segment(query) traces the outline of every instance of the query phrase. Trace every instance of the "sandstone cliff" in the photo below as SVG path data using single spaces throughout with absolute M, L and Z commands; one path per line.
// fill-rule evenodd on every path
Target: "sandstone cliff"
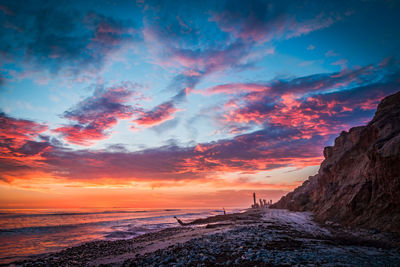
M 352 128 L 347 132 L 343 132 L 337 137 L 333 146 L 326 147 L 323 152 L 325 159 L 322 163 L 317 175 L 311 177 L 295 190 L 283 197 L 272 207 L 279 208 L 284 208 L 296 211 L 314 211 L 315 219 L 322 222 L 329 220 L 343 225 L 356 226 L 396 232 L 400 233 L 400 92 L 383 99 L 379 105 L 372 121 L 368 125 Z

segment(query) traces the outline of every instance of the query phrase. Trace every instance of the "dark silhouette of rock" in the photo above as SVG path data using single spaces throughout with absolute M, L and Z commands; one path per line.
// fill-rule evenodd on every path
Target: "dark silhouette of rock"
M 326 147 L 323 152 L 325 159 L 322 163 L 317 175 L 312 176 L 292 192 L 283 197 L 271 207 L 282 208 L 297 211 L 313 211 L 316 220 L 321 222 L 330 221 L 350 226 L 356 226 L 400 233 L 400 92 L 381 100 L 374 117 L 366 126 L 354 127 L 347 132 L 343 132 L 337 137 L 333 146 Z

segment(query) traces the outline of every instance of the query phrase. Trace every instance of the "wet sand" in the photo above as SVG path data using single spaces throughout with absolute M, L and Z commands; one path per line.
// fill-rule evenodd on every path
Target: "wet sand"
M 358 230 L 342 228 L 336 225 L 319 225 L 313 222 L 309 213 L 291 212 L 285 210 L 269 209 L 262 210 L 250 210 L 244 213 L 220 215 L 194 221 L 191 225 L 174 227 L 136 237 L 128 240 L 106 241 L 95 241 L 54 253 L 33 257 L 28 260 L 12 263 L 18 266 L 97 266 L 101 265 L 118 266 L 254 266 L 344 266 L 400 266 L 400 243 L 397 237 L 391 234 L 367 230 Z

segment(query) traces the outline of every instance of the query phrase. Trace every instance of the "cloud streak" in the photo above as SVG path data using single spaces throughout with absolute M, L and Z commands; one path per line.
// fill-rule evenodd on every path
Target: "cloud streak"
M 299 134 L 297 130 L 277 127 L 268 131 L 257 131 L 250 134 L 238 136 L 231 140 L 227 139 L 216 142 L 199 144 L 191 147 L 181 147 L 172 145 L 133 152 L 121 149 L 104 151 L 83 149 L 84 150 L 70 150 L 41 136 L 42 141 L 32 141 L 33 137 L 38 138 L 38 132 L 31 137 L 31 132 L 24 133 L 26 124 L 34 125 L 42 130 L 46 129 L 45 127 L 30 121 L 21 121 L 8 117 L 16 126 L 12 134 L 18 133 L 18 142 L 14 140 L 7 141 L 10 137 L 2 137 L 2 148 L 11 143 L 14 151 L 19 157 L 23 156 L 24 161 L 16 160 L 8 150 L 3 155 L 2 159 L 3 172 L 3 180 L 12 181 L 16 179 L 30 179 L 38 176 L 73 181 L 100 182 L 104 179 L 122 183 L 133 181 L 176 181 L 209 180 L 217 173 L 221 173 L 268 170 L 286 166 L 294 166 L 315 163 L 320 160 L 321 155 L 303 140 L 293 140 L 293 137 Z M 321 143 L 322 139 L 313 140 L 314 144 Z
M 147 126 L 145 127 L 154 126 L 160 124 L 168 120 L 174 119 L 173 118 L 173 114 L 178 111 L 174 106 L 174 104 L 172 101 L 168 101 L 161 104 L 157 106 L 151 110 L 146 112 L 142 112 L 141 116 L 133 121 L 135 123 L 140 126 Z
M 61 116 L 76 123 L 63 126 L 52 131 L 59 134 L 68 142 L 80 145 L 87 146 L 91 145 L 96 141 L 104 139 L 109 136 L 109 130 L 116 125 L 119 120 L 131 118 L 134 113 L 141 111 L 140 107 L 127 104 L 131 99 L 139 100 L 144 98 L 137 89 L 140 85 L 129 82 L 126 82 L 116 86 L 106 87 L 102 85 L 96 86 L 92 96 L 88 97 L 80 102 L 74 107 L 64 112 Z
M 8 116 L 3 113 L 0 113 L 0 179 L 4 182 L 10 182 L 16 177 L 26 177 L 22 173 L 32 173 L 42 166 L 42 154 L 50 149 L 52 145 L 48 140 L 43 140 L 40 135 L 48 130 L 48 125 L 43 124 L 28 120 L 18 119 Z
M 116 150 L 101 151 L 84 149 L 76 151 L 64 148 L 48 142 L 36 143 L 25 139 L 15 150 L 29 146 L 42 144 L 39 158 L 34 155 L 38 153 L 25 153 L 25 165 L 10 164 L 9 153 L 1 161 L 9 163 L 5 165 L 4 180 L 11 181 L 15 179 L 27 179 L 38 174 L 62 180 L 95 182 L 100 182 L 104 179 L 111 181 L 123 183 L 131 181 L 173 181 L 212 180 L 216 173 L 224 173 L 248 171 L 253 172 L 269 170 L 286 166 L 300 166 L 318 163 L 321 157 L 319 152 L 303 140 L 292 138 L 299 135 L 298 130 L 276 127 L 267 131 L 257 131 L 250 134 L 240 135 L 231 140 L 227 139 L 216 142 L 199 144 L 191 147 L 181 147 L 173 145 L 132 152 L 120 149 Z M 320 144 L 323 140 L 318 137 L 312 140 L 315 145 Z
M 333 73 L 316 74 L 299 78 L 283 80 L 274 80 L 269 82 L 230 84 L 224 84 L 205 89 L 199 93 L 208 95 L 213 94 L 225 94 L 228 98 L 219 120 L 234 132 L 245 126 L 249 129 L 249 125 L 259 125 L 263 127 L 270 125 L 278 125 L 286 127 L 294 127 L 302 131 L 304 136 L 311 137 L 317 134 L 323 135 L 338 132 L 351 126 L 357 121 L 363 122 L 370 117 L 377 104 L 383 97 L 396 91 L 399 87 L 399 82 L 397 78 L 400 72 L 397 61 L 393 59 L 387 59 L 376 65 L 370 65 L 360 68 Z

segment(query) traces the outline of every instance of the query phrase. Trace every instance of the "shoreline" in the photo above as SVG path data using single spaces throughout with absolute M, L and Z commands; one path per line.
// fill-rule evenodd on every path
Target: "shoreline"
M 216 222 L 222 222 L 232 220 L 240 220 L 249 209 L 243 209 L 242 212 L 237 212 L 224 215 L 216 215 L 198 219 L 188 222 L 189 226 L 182 227 L 177 222 L 175 227 L 170 227 L 138 235 L 134 237 L 126 239 L 106 240 L 96 240 L 85 242 L 56 251 L 20 257 L 22 259 L 12 260 L 6 263 L 0 263 L 0 266 L 7 266 L 11 264 L 17 264 L 32 263 L 38 260 L 46 258 L 57 258 L 59 257 L 56 255 L 73 253 L 74 248 L 81 248 L 85 250 L 91 250 L 93 245 L 95 250 L 99 247 L 104 247 L 108 250 L 116 243 L 131 243 L 142 242 L 149 240 L 157 241 L 164 236 L 174 235 L 184 233 L 190 228 L 193 229 L 198 228 L 202 226 L 207 227 L 207 223 L 211 225 L 207 228 L 212 228 Z M 199 231 L 200 236 L 204 231 Z M 209 230 L 205 231 L 209 233 Z
M 25 266 L 97 266 L 101 265 L 118 266 L 146 266 L 175 265 L 180 266 L 243 265 L 272 266 L 286 264 L 292 265 L 325 264 L 331 262 L 335 265 L 356 265 L 364 262 L 372 266 L 390 265 L 400 262 L 400 243 L 397 237 L 391 234 L 362 230 L 357 231 L 337 226 L 322 226 L 315 223 L 310 213 L 273 209 L 250 209 L 242 213 L 212 216 L 204 219 L 195 220 L 192 225 L 168 228 L 155 232 L 144 234 L 131 239 L 108 241 L 92 241 L 54 253 L 32 256 L 25 260 L 12 262 L 4 265 Z

